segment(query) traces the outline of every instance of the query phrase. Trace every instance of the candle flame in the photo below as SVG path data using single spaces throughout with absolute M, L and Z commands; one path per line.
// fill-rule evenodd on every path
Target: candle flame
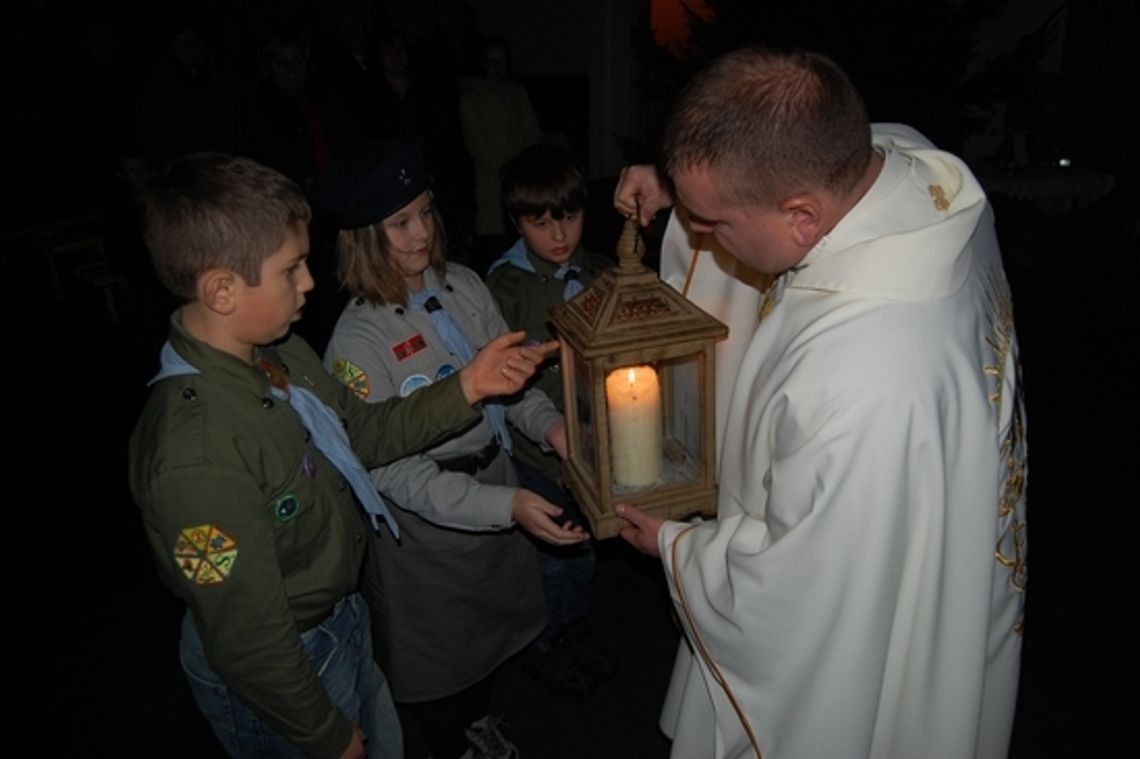
M 630 385 L 635 384 L 635 370 L 631 367 L 628 373 L 628 380 Z

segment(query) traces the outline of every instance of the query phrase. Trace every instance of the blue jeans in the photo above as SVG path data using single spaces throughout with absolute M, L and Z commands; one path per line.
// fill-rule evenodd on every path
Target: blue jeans
M 365 732 L 368 759 L 403 759 L 403 739 L 398 717 L 386 680 L 373 659 L 368 606 L 355 592 L 338 603 L 330 617 L 318 626 L 301 634 L 301 641 L 330 697 L 344 715 Z M 304 757 L 296 746 L 262 721 L 254 712 L 232 693 L 208 665 L 192 615 L 188 611 L 182 622 L 180 658 L 196 702 L 226 751 L 233 757 Z
M 549 651 L 558 640 L 567 624 L 585 616 L 589 613 L 595 562 L 595 553 L 591 541 L 571 546 L 560 547 L 536 540 L 548 617 L 548 625 L 534 644 L 539 652 Z M 588 528 L 588 522 L 567 490 L 518 460 L 513 459 L 521 487 L 536 493 L 555 505 L 563 508 L 563 514 L 554 520 L 559 524 L 569 520 Z

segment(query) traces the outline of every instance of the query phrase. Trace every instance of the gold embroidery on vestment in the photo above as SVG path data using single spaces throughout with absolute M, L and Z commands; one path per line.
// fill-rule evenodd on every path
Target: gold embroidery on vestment
M 949 208 L 950 204 L 945 191 L 941 185 L 935 184 L 928 185 L 928 190 L 932 198 L 934 206 L 939 212 L 944 212 Z
M 995 560 L 1009 571 L 1010 586 L 1017 592 L 1024 592 L 1027 582 L 1027 537 L 1025 513 L 1025 501 L 1027 492 L 1026 433 L 1023 403 L 1019 393 L 1021 367 L 1016 351 L 1012 298 L 1005 278 L 997 272 L 991 274 L 988 289 L 987 319 L 989 330 L 986 343 L 993 355 L 993 363 L 983 367 L 983 373 L 994 381 L 988 398 L 996 409 L 999 425 L 1003 417 L 1002 408 L 1008 408 L 1008 425 L 1000 442 L 999 451 L 1005 465 L 1006 473 L 998 496 L 997 511 L 1000 532 L 994 551 Z M 1005 398 L 1005 390 L 1010 387 L 1010 379 L 1016 380 L 1013 398 Z M 1019 635 L 1024 622 L 1020 618 L 1013 631 Z M 1015 377 L 1009 378 L 1007 372 L 1013 372 Z
M 762 294 L 762 300 L 758 313 L 757 326 L 769 315 L 776 305 L 777 299 L 777 286 L 780 281 L 780 277 L 776 277 L 771 282 Z

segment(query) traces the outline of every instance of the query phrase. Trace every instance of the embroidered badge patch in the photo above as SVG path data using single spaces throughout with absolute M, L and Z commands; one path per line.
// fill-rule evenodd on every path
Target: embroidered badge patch
M 198 585 L 210 585 L 222 583 L 232 570 L 238 554 L 237 543 L 214 525 L 207 524 L 182 530 L 174 547 L 173 554 L 176 562 L 184 575 Z
M 301 511 L 299 501 L 293 494 L 287 494 L 276 501 L 273 508 L 274 515 L 278 521 L 283 523 L 289 521 L 297 515 Z
M 422 336 L 418 333 L 407 340 L 392 346 L 392 350 L 398 361 L 402 361 L 425 349 L 426 344 Z
M 455 373 L 456 369 L 450 364 L 445 364 L 440 366 L 436 373 L 435 380 L 439 381 Z
M 335 378 L 351 390 L 361 399 L 366 399 L 370 392 L 368 375 L 364 370 L 346 359 L 337 359 L 332 362 L 332 372 Z
M 928 185 L 928 192 L 930 193 L 935 209 L 943 213 L 949 208 L 950 204 L 945 191 L 941 185 L 935 184 Z
M 431 384 L 430 378 L 423 374 L 419 373 L 409 376 L 401 383 L 400 392 L 401 397 L 406 397 L 420 388 Z

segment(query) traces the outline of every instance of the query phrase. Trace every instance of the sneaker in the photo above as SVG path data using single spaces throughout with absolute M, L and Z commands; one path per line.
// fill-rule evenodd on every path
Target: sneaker
M 519 759 L 519 752 L 516 746 L 504 737 L 498 726 L 503 724 L 501 720 L 489 714 L 472 723 L 466 731 L 466 735 L 474 750 L 474 756 L 480 759 Z

